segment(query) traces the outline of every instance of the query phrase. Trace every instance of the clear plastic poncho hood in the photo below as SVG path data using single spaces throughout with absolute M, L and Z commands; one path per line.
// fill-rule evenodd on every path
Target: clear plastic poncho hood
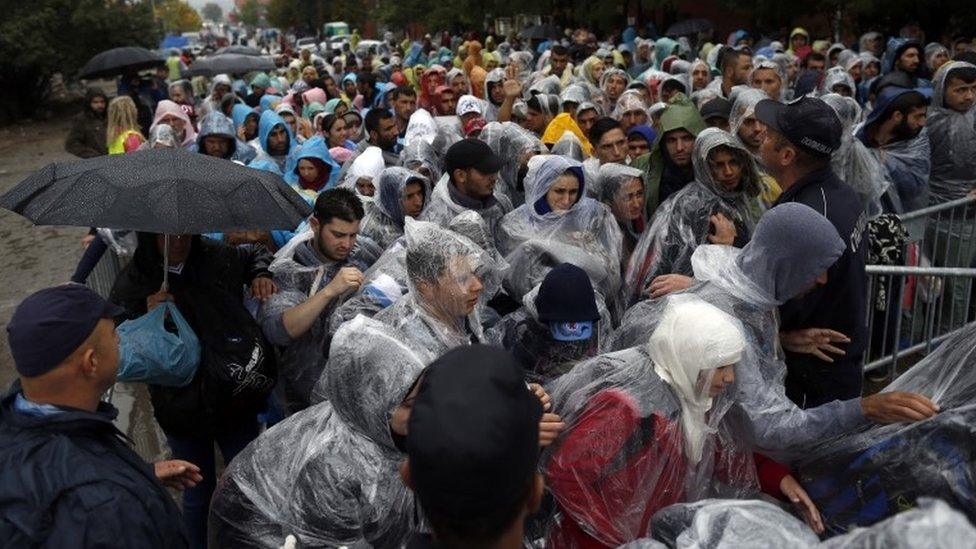
M 401 167 L 392 167 L 383 169 L 379 176 L 374 203 L 375 207 L 370 210 L 363 219 L 360 228 L 360 232 L 371 239 L 384 249 L 388 248 L 393 242 L 403 235 L 404 222 L 403 201 L 407 185 L 414 183 L 421 185 L 425 203 L 429 198 L 431 194 L 430 182 L 423 175 Z
M 831 164 L 835 173 L 856 191 L 865 207 L 865 211 L 870 219 L 882 214 L 881 197 L 887 192 L 890 182 L 886 179 L 884 168 L 874 155 L 869 151 L 859 139 L 855 138 L 853 128 L 860 122 L 861 110 L 855 99 L 828 92 L 820 98 L 837 113 L 843 127 L 841 147 L 831 155 Z
M 960 198 L 976 186 L 976 109 L 971 109 L 966 113 L 960 113 L 944 106 L 944 95 L 947 78 L 954 69 L 975 67 L 965 62 L 951 61 L 939 68 L 933 82 L 934 91 L 926 122 L 927 132 L 930 140 L 931 156 L 931 176 L 929 181 L 932 203 L 937 204 Z

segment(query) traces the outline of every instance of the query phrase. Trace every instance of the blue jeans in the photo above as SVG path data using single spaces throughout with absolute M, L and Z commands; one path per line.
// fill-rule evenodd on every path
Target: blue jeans
M 183 519 L 190 541 L 190 547 L 194 549 L 205 549 L 207 545 L 207 525 L 210 501 L 216 485 L 216 472 L 214 444 L 218 446 L 226 464 L 230 463 L 236 455 L 258 436 L 259 426 L 255 419 L 250 422 L 239 426 L 231 431 L 218 432 L 212 436 L 186 438 L 182 437 L 167 437 L 174 459 L 184 460 L 194 464 L 200 468 L 203 480 L 194 487 L 183 491 Z

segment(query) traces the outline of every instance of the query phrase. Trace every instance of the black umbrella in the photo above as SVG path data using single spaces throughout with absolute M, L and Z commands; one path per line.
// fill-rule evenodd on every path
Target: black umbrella
M 711 21 L 707 19 L 702 19 L 689 19 L 677 22 L 669 27 L 665 34 L 669 37 L 691 36 L 700 33 L 706 33 L 714 29 Z
M 218 74 L 241 74 L 256 71 L 270 71 L 276 68 L 275 62 L 267 57 L 230 53 L 199 58 L 192 64 L 186 72 L 187 76 L 212 76 Z
M 130 71 L 137 71 L 164 65 L 164 60 L 158 55 L 149 50 L 139 47 L 121 47 L 102 52 L 90 59 L 81 70 L 79 77 L 87 79 L 110 77 Z
M 552 24 L 544 24 L 530 27 L 525 29 L 519 33 L 519 36 L 524 39 L 533 40 L 542 40 L 552 38 L 557 38 L 561 36 L 559 28 Z
M 277 175 L 264 171 L 250 168 L 225 160 L 176 148 L 143 150 L 123 155 L 106 156 L 50 164 L 31 175 L 0 197 L 0 207 L 13 211 L 40 225 L 59 225 L 123 229 L 165 234 L 200 234 L 212 232 L 255 230 L 293 230 L 311 211 L 309 204 Z
M 214 55 L 236 54 L 252 56 L 258 56 L 262 55 L 261 50 L 253 47 L 240 45 L 234 45 L 221 48 L 216 51 Z

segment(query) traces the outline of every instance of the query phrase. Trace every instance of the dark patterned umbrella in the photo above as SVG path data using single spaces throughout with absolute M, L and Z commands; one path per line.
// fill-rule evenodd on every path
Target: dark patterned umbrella
M 13 211 L 40 225 L 59 225 L 124 229 L 164 234 L 200 234 L 212 232 L 255 230 L 293 230 L 311 211 L 310 205 L 278 176 L 269 172 L 250 168 L 222 159 L 174 148 L 137 151 L 132 153 L 50 164 L 31 175 L 0 197 L 0 207 Z
M 214 55 L 236 54 L 252 56 L 258 56 L 262 55 L 261 50 L 254 47 L 238 45 L 231 45 L 218 49 Z
M 185 73 L 189 76 L 211 76 L 219 74 L 241 74 L 256 71 L 273 71 L 276 67 L 274 61 L 269 57 L 247 55 L 232 53 L 214 55 L 197 59 Z
M 164 65 L 164 61 L 161 57 L 149 50 L 139 47 L 121 47 L 102 52 L 90 59 L 81 70 L 79 77 L 87 79 L 110 77 L 130 71 L 136 71 Z

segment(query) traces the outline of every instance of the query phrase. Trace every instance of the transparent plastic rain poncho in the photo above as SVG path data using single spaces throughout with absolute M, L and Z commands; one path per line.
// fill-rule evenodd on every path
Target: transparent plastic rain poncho
M 925 127 L 915 138 L 900 140 L 869 150 L 885 168 L 885 178 L 889 183 L 887 195 L 891 200 L 896 213 L 902 213 L 919 209 L 928 206 L 930 172 L 932 167 L 932 151 L 930 147 L 929 129 Z M 863 124 L 854 130 L 855 135 L 859 135 L 863 128 Z
M 280 389 L 283 394 L 286 411 L 295 412 L 308 406 L 311 387 L 319 377 L 327 361 L 330 336 L 329 316 L 338 302 L 333 302 L 315 321 L 306 333 L 295 339 L 290 338 L 284 328 L 282 318 L 285 311 L 304 302 L 327 285 L 342 267 L 352 266 L 364 271 L 378 258 L 381 252 L 373 243 L 364 238 L 358 240 L 347 260 L 323 262 L 314 250 L 313 231 L 309 229 L 294 237 L 275 254 L 275 258 L 269 267 L 279 290 L 262 304 L 256 318 L 268 340 L 280 350 L 278 364 Z
M 611 339 L 610 350 L 627 349 L 643 345 L 648 334 L 654 331 L 669 300 L 684 294 L 693 294 L 740 320 L 745 327 L 752 351 L 745 356 L 736 369 L 735 414 L 737 420 L 743 422 L 743 432 L 767 455 L 781 461 L 787 461 L 806 447 L 859 426 L 863 420 L 858 400 L 833 402 L 816 408 L 801 410 L 786 397 L 783 385 L 786 369 L 778 337 L 779 327 L 777 307 L 812 286 L 816 278 L 839 258 L 845 248 L 844 242 L 827 219 L 807 206 L 795 203 L 785 203 L 766 212 L 760 220 L 750 241 L 743 249 L 716 245 L 699 245 L 692 257 L 695 284 L 684 292 L 658 299 L 641 301 L 629 309 Z
M 729 122 L 730 128 L 729 132 L 738 139 L 738 132 L 743 122 L 748 118 L 755 116 L 755 107 L 762 99 L 769 99 L 769 97 L 763 90 L 757 89 L 749 88 L 737 93 L 733 102 Z
M 503 159 L 505 163 L 499 173 L 501 181 L 496 187 L 496 193 L 500 190 L 506 195 L 513 205 L 521 205 L 524 201 L 524 189 L 522 183 L 529 158 L 537 154 L 543 153 L 545 149 L 540 139 L 531 132 L 512 122 L 493 122 L 487 124 L 482 130 L 479 139 L 487 143 L 495 154 Z
M 439 160 L 433 146 L 425 140 L 419 139 L 406 143 L 401 154 L 401 165 L 407 169 L 423 174 L 430 182 L 437 181 L 441 176 L 441 169 Z
M 735 224 L 737 233 L 736 242 L 740 247 L 746 243 L 756 223 L 750 206 L 760 191 L 760 174 L 751 154 L 742 146 L 740 141 L 725 131 L 715 128 L 707 128 L 697 136 L 692 155 L 695 179 L 660 205 L 636 246 L 625 278 L 626 292 L 631 301 L 638 299 L 650 283 L 658 276 L 668 274 L 680 274 L 688 276 L 692 274 L 691 258 L 697 246 L 708 243 L 710 216 L 720 213 Z M 710 156 L 720 146 L 737 157 L 741 168 L 741 178 L 738 191 L 726 191 L 714 177 L 709 164 Z
M 628 90 L 619 97 L 613 110 L 612 117 L 619 120 L 625 113 L 635 111 L 642 111 L 647 117 L 648 106 L 643 97 L 639 92 Z
M 919 498 L 918 507 L 903 511 L 892 517 L 867 528 L 856 528 L 847 534 L 829 539 L 820 546 L 824 549 L 912 549 L 923 547 L 927 549 L 976 549 L 976 528 L 967 520 L 966 516 L 940 500 L 928 498 Z
M 963 197 L 976 186 L 976 129 L 973 124 L 976 120 L 976 109 L 970 109 L 965 115 L 944 106 L 944 95 L 947 76 L 955 69 L 966 67 L 974 69 L 974 65 L 965 62 L 951 61 L 940 67 L 935 76 L 933 84 L 934 90 L 926 124 L 931 150 L 930 203 L 939 204 Z
M 424 141 L 429 144 L 433 145 L 437 136 L 437 126 L 432 115 L 425 109 L 417 109 L 409 118 L 404 140 L 405 145 L 410 145 L 417 141 Z
M 454 347 L 484 340 L 478 304 L 492 280 L 496 280 L 498 267 L 491 254 L 467 238 L 431 223 L 407 219 L 405 224 L 406 262 L 408 293 L 391 306 L 378 313 L 374 318 L 396 329 L 402 336 L 405 343 L 429 362 Z
M 748 78 L 748 82 L 752 82 L 755 72 L 762 69 L 765 69 L 774 71 L 779 79 L 781 84 L 781 88 L 780 96 L 772 99 L 779 101 L 785 101 L 789 88 L 788 77 L 784 66 L 772 60 L 768 60 L 755 64 Z
M 669 547 L 713 549 L 724 547 L 761 548 L 765 549 L 806 548 L 818 545 L 820 539 L 807 525 L 778 506 L 763 500 L 706 499 L 698 502 L 677 504 L 661 510 L 652 518 L 653 538 Z
M 579 105 L 590 100 L 589 89 L 580 84 L 569 84 L 560 94 L 560 98 L 562 105 L 568 102 Z
M 562 90 L 561 82 L 559 77 L 555 75 L 551 75 L 543 78 L 532 84 L 529 90 L 530 94 L 540 93 L 544 94 L 559 95 Z
M 371 318 L 400 299 L 409 290 L 406 262 L 407 244 L 401 237 L 389 247 L 364 274 L 364 283 L 355 295 L 336 308 L 332 316 L 331 327 L 333 333 L 345 322 L 361 314 Z M 494 262 L 490 265 L 486 265 L 478 273 L 484 287 L 478 306 L 481 326 L 489 326 L 498 321 L 498 315 L 488 306 L 488 302 L 500 292 L 502 279 L 508 267 L 495 248 L 493 240 L 483 219 L 476 212 L 467 211 L 453 218 L 447 228 L 451 231 L 469 239 L 487 252 Z
M 615 296 L 620 287 L 620 264 L 622 237 L 614 217 L 606 206 L 585 196 L 585 178 L 579 163 L 564 157 L 552 155 L 541 155 L 530 160 L 528 173 L 525 178 L 526 203 L 504 217 L 495 235 L 498 248 L 511 266 L 505 280 L 505 288 L 513 299 L 519 300 L 534 287 L 539 284 L 553 267 L 565 262 L 574 264 L 587 272 L 595 290 L 606 296 Z M 551 211 L 545 196 L 559 176 L 572 171 L 581 183 L 577 201 L 570 209 L 562 212 Z M 541 208 L 548 211 L 539 214 Z
M 562 342 L 553 339 L 548 325 L 539 321 L 535 301 L 542 283 L 524 295 L 522 307 L 504 317 L 486 333 L 487 343 L 500 346 L 510 351 L 522 365 L 528 381 L 545 384 L 572 369 L 575 365 L 600 353 L 608 340 L 612 330 L 612 319 L 602 297 L 598 292 L 594 292 L 600 317 L 592 338 L 582 341 Z
M 799 460 L 797 476 L 821 511 L 825 526 L 832 533 L 843 533 L 850 527 L 871 525 L 911 505 L 921 496 L 939 498 L 966 514 L 971 522 L 976 518 L 976 422 L 976 324 L 972 324 L 944 342 L 928 356 L 890 384 L 883 392 L 900 391 L 914 392 L 928 397 L 941 408 L 935 417 L 916 423 L 866 426 L 856 432 L 823 441 Z
M 430 182 L 420 174 L 401 167 L 391 167 L 383 170 L 380 174 L 376 188 L 374 205 L 362 220 L 360 227 L 360 233 L 377 243 L 382 249 L 386 249 L 403 234 L 403 227 L 405 215 L 403 211 L 403 202 L 405 188 L 412 183 L 416 183 L 421 186 L 425 202 L 431 195 Z
M 850 91 L 850 97 L 854 97 L 857 92 L 857 87 L 852 76 L 842 67 L 837 66 L 827 70 L 823 79 L 820 90 L 821 95 L 832 93 L 836 93 L 833 88 L 838 85 L 846 86 Z
M 740 323 L 735 318 L 693 296 L 684 295 L 671 300 L 657 328 L 640 347 L 599 356 L 579 365 L 547 387 L 557 412 L 568 425 L 556 442 L 543 453 L 542 465 L 547 485 L 562 511 L 564 524 L 554 526 L 549 540 L 553 547 L 575 547 L 580 536 L 572 531 L 580 530 L 610 548 L 650 535 L 650 519 L 655 511 L 675 503 L 693 501 L 722 492 L 726 497 L 749 496 L 759 491 L 753 454 L 725 418 L 733 403 L 731 386 L 711 399 L 708 392 L 717 368 L 736 363 L 750 351 Z
M 644 171 L 635 168 L 615 163 L 607 163 L 599 166 L 596 188 L 590 190 L 596 192 L 592 195 L 599 201 L 610 206 L 612 212 L 614 207 L 621 211 L 626 211 L 628 207 L 625 185 L 635 179 L 641 180 L 643 186 Z M 624 222 L 617 219 L 623 237 L 622 272 L 626 273 L 626 265 L 630 258 L 636 245 L 645 229 L 644 208 L 641 206 L 638 218 Z
M 497 121 L 501 103 L 495 104 L 491 97 L 490 88 L 497 85 L 501 85 L 505 79 L 505 69 L 497 68 L 488 72 L 485 79 L 484 97 L 487 104 L 485 119 L 489 122 Z
M 551 153 L 555 155 L 563 156 L 582 163 L 587 157 L 584 151 L 583 143 L 570 131 L 566 131 L 552 146 Z
M 444 227 L 456 216 L 469 209 L 455 202 L 450 195 L 449 186 L 453 184 L 450 181 L 450 174 L 444 173 L 435 185 L 429 202 L 421 215 L 421 220 L 432 222 Z M 487 224 L 492 235 L 495 235 L 497 228 L 503 217 L 513 209 L 511 201 L 497 183 L 493 192 L 492 200 L 486 201 L 484 208 L 477 210 Z
M 332 357 L 322 387 L 326 401 L 289 417 L 262 434 L 233 460 L 221 478 L 210 509 L 210 546 L 225 548 L 252 547 L 279 548 L 287 535 L 295 535 L 299 547 L 395 547 L 405 543 L 411 532 L 416 511 L 413 497 L 398 476 L 398 468 L 406 456 L 395 448 L 389 425 L 390 416 L 407 394 L 425 363 L 399 340 L 398 335 L 388 327 L 366 318 L 355 319 L 339 330 L 332 345 Z
M 890 183 L 886 178 L 885 170 L 874 154 L 869 151 L 860 140 L 855 137 L 853 127 L 860 122 L 861 110 L 855 99 L 828 92 L 820 98 L 834 110 L 841 122 L 843 128 L 841 146 L 831 155 L 831 164 L 835 173 L 857 192 L 869 218 L 874 218 L 882 213 L 881 198 L 888 190 Z

